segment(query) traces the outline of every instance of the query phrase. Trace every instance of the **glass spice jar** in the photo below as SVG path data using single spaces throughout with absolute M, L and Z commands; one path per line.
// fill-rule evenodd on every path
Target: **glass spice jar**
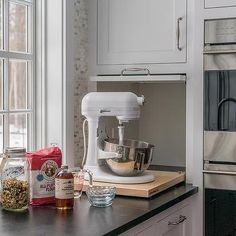
M 1 164 L 0 168 L 1 174 L 1 187 L 0 191 L 1 199 L 1 204 L 3 209 L 11 211 L 23 211 L 28 209 L 29 203 L 30 186 L 29 185 L 29 166 L 28 161 L 25 155 L 26 153 L 26 149 L 17 147 L 13 148 L 10 147 L 5 149 L 5 153 L 3 155 Z
M 55 177 L 55 194 L 56 208 L 59 209 L 63 210 L 68 209 L 72 209 L 74 205 L 74 177 L 72 173 L 68 170 L 68 166 L 66 165 L 62 165 L 60 170 Z

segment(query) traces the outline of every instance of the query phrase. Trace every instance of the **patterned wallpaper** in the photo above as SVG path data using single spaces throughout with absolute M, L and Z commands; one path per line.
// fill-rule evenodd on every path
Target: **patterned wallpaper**
M 75 73 L 75 82 L 74 97 L 75 101 L 74 114 L 74 144 L 75 162 L 75 166 L 79 166 L 81 164 L 83 155 L 83 139 L 82 128 L 83 118 L 81 114 L 81 101 L 83 97 L 88 91 L 88 59 L 87 55 L 88 45 L 88 0 L 75 0 L 75 12 L 74 29 L 75 51 L 75 63 L 74 67 Z

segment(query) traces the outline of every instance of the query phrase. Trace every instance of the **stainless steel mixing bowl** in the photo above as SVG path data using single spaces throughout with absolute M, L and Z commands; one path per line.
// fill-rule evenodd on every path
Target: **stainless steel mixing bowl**
M 110 138 L 103 141 L 103 150 L 107 152 L 115 152 L 121 154 L 121 158 L 114 158 L 106 159 L 106 163 L 115 174 L 122 176 L 134 176 L 139 175 L 145 171 L 149 166 L 151 162 L 154 145 L 152 145 L 148 143 L 135 140 L 124 140 L 123 145 L 119 145 L 119 140 L 117 139 L 112 139 Z

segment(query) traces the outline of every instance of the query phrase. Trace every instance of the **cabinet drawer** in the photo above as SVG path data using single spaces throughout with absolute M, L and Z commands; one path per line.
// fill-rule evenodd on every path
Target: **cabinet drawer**
M 187 206 L 180 210 L 179 210 L 165 218 L 161 220 L 155 224 L 155 231 L 157 236 L 191 236 L 191 211 L 189 206 Z
M 169 209 L 162 213 L 153 217 L 146 221 L 129 230 L 122 234 L 122 236 L 177 236 L 190 236 L 193 234 L 191 233 L 192 217 L 191 207 L 188 203 L 188 205 L 184 205 L 178 209 L 178 205 Z
M 236 6 L 236 0 L 205 0 L 205 8 L 209 8 L 224 7 L 229 7 Z

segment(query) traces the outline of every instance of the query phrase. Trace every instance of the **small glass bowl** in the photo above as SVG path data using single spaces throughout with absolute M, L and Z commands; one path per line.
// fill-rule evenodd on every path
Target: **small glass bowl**
M 116 189 L 115 187 L 103 186 L 89 186 L 86 191 L 87 196 L 89 201 L 92 206 L 101 207 L 106 207 L 112 205 L 113 201 L 113 200 L 115 197 Z

